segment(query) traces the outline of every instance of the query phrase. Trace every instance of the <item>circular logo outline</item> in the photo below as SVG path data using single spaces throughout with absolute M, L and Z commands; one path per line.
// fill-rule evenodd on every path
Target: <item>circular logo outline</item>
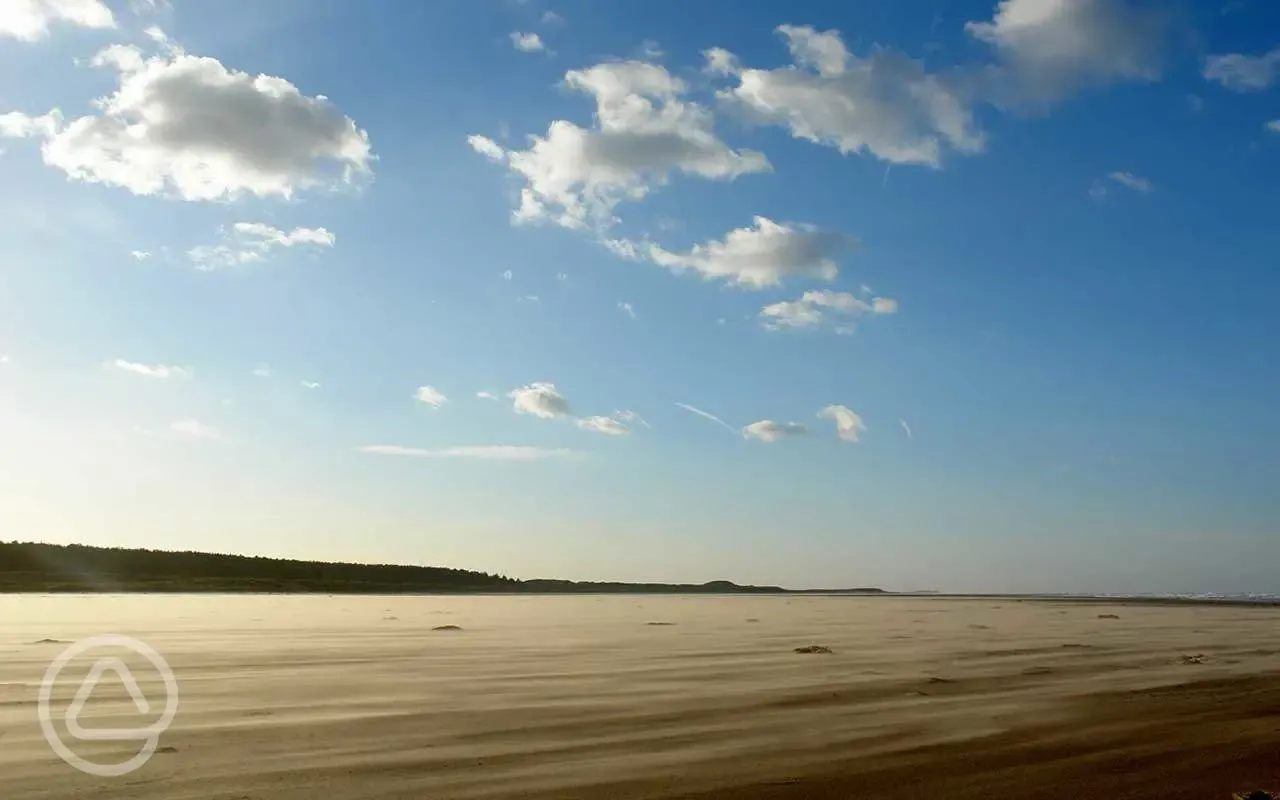
M 86 773 L 100 777 L 119 777 L 139 769 L 150 759 L 158 747 L 160 735 L 170 726 L 178 710 L 179 700 L 178 684 L 171 668 L 163 656 L 147 644 L 131 637 L 117 634 L 103 634 L 79 640 L 67 647 L 48 667 L 42 680 L 38 700 L 37 711 L 42 731 L 48 744 L 60 758 L 74 768 Z M 155 723 L 131 732 L 129 739 L 146 740 L 138 754 L 121 764 L 105 765 L 90 761 L 76 754 L 66 745 L 53 725 L 50 705 L 54 683 L 65 666 L 75 657 L 88 650 L 112 646 L 124 648 L 144 657 L 157 669 L 165 684 L 166 700 L 164 712 Z M 133 680 L 130 673 L 126 678 Z

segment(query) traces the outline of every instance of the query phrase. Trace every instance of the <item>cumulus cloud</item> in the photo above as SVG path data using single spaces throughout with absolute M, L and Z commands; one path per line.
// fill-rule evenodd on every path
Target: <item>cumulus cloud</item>
M 939 166 L 946 149 L 968 154 L 983 150 L 985 139 L 957 82 L 926 71 L 921 63 L 888 48 L 876 48 L 865 59 L 850 54 L 837 30 L 819 32 L 808 26 L 780 25 L 776 30 L 785 39 L 795 64 L 769 70 L 743 67 L 735 55 L 718 47 L 704 52 L 707 72 L 736 78 L 738 84 L 717 94 L 722 104 L 756 123 L 786 126 L 794 137 L 837 148 L 842 154 L 865 153 L 890 163 Z
M 576 451 L 565 449 L 551 449 L 527 446 L 503 445 L 465 446 L 440 449 L 425 449 L 393 445 L 371 445 L 358 448 L 359 452 L 372 454 L 426 458 L 453 458 L 514 461 L 529 461 L 577 455 Z
M 1262 55 L 1228 54 L 1211 56 L 1206 61 L 1202 75 L 1208 80 L 1213 81 L 1232 91 L 1243 93 L 1267 89 L 1280 73 L 1280 46 Z
M 414 397 L 417 401 L 433 408 L 438 408 L 446 404 L 448 401 L 447 397 L 434 387 L 428 385 L 424 385 L 417 388 L 414 393 Z
M 223 433 L 217 428 L 194 419 L 186 419 L 173 422 L 169 427 L 171 432 L 184 438 L 211 441 L 223 439 Z
M 119 359 L 105 363 L 108 368 L 140 376 L 161 379 L 180 378 L 190 378 L 192 373 L 191 368 L 159 364 L 151 365 Z
M 684 97 L 689 87 L 662 67 L 639 61 L 601 64 L 565 75 L 564 86 L 593 96 L 596 104 L 595 125 L 588 130 L 564 119 L 552 122 L 545 136 L 534 136 L 527 150 L 507 150 L 486 137 L 472 136 L 467 139 L 472 148 L 490 160 L 502 162 L 524 183 L 519 207 L 512 213 L 515 223 L 550 221 L 569 228 L 606 227 L 614 223 L 613 208 L 624 200 L 637 200 L 668 181 L 671 174 L 682 173 L 712 180 L 729 180 L 744 174 L 770 170 L 769 161 L 759 152 L 732 149 L 713 133 L 713 113 Z
M 620 420 L 605 416 L 593 416 L 577 419 L 576 424 L 581 429 L 612 435 L 624 435 L 630 433 L 630 428 Z
M 782 301 L 765 306 L 760 313 L 762 323 L 768 330 L 799 329 L 811 329 L 827 327 L 834 327 L 839 331 L 851 330 L 852 322 L 867 315 L 886 315 L 896 313 L 898 309 L 898 302 L 892 298 L 874 297 L 867 301 L 849 293 L 821 290 L 805 292 L 797 301 Z
M 803 424 L 795 422 L 777 422 L 770 420 L 762 420 L 745 426 L 742 430 L 743 438 L 754 439 L 768 443 L 774 442 L 784 438 L 802 435 L 807 433 L 807 428 Z
M 271 250 L 277 248 L 291 248 L 297 246 L 320 247 L 332 247 L 336 241 L 335 235 L 324 228 L 297 227 L 287 232 L 262 223 L 249 223 L 241 222 L 233 225 L 230 231 L 222 230 L 224 240 L 221 244 L 197 246 L 187 251 L 188 259 L 200 270 L 209 271 L 264 261 Z
M 1118 185 L 1139 193 L 1148 193 L 1154 190 L 1154 185 L 1148 180 L 1128 172 L 1112 172 L 1104 178 L 1096 179 L 1090 188 L 1089 194 L 1096 199 L 1102 199 L 1109 194 L 1113 186 Z
M 841 441 L 855 443 L 859 441 L 860 435 L 866 428 L 860 416 L 844 405 L 828 405 L 818 412 L 817 417 L 821 419 L 833 420 L 836 424 L 837 436 Z
M 655 264 L 674 270 L 692 269 L 708 279 L 720 279 L 751 288 L 760 288 L 775 285 L 789 277 L 812 277 L 829 280 L 835 278 L 838 272 L 837 259 L 856 246 L 857 240 L 841 233 L 822 231 L 807 225 L 778 223 L 757 215 L 752 226 L 731 230 L 723 238 L 695 246 L 687 252 L 671 252 L 653 243 L 638 250 Z
M 535 382 L 513 390 L 506 395 L 513 400 L 513 409 L 518 413 L 531 415 L 546 419 L 565 417 L 571 414 L 569 403 L 565 397 L 559 392 L 554 384 L 547 382 Z
M 91 29 L 111 29 L 116 27 L 116 22 L 110 9 L 100 0 L 5 0 L 0 6 L 0 37 L 8 37 L 27 42 L 35 42 L 47 37 L 51 25 L 61 23 Z
M 740 433 L 737 429 L 727 423 L 719 417 L 709 412 L 688 404 L 678 402 L 674 405 L 717 424 L 735 434 Z
M 63 171 L 72 179 L 121 187 L 139 195 L 164 195 L 191 201 L 228 200 L 244 195 L 292 197 L 302 189 L 339 187 L 370 173 L 373 157 L 367 134 L 322 95 L 306 96 L 286 79 L 231 70 L 216 59 L 189 55 L 171 44 L 164 54 L 146 57 L 134 46 L 114 45 L 94 56 L 93 65 L 117 72 L 117 92 L 94 102 L 97 112 L 66 122 L 57 110 L 38 118 L 10 112 L 0 124 L 0 135 L 40 137 L 44 162 Z
M 149 259 L 152 255 L 152 253 L 148 251 L 137 250 L 133 250 L 129 253 L 136 261 L 141 261 Z
M 508 35 L 513 45 L 518 51 L 529 53 L 542 52 L 546 52 L 547 48 L 541 38 L 537 33 L 531 33 L 513 32 Z
M 1001 60 L 1001 67 L 988 73 L 993 82 L 986 88 L 1000 100 L 1052 101 L 1083 85 L 1118 80 L 1153 80 L 1159 77 L 1166 22 L 1162 13 L 1132 0 L 1001 0 L 991 20 L 968 22 L 965 27 L 972 36 L 991 45 Z

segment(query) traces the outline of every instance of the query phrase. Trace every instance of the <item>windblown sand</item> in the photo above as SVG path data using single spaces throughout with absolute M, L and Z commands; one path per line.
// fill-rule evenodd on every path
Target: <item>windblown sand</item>
M 59 596 L 0 596 L 0 794 L 5 800 L 127 798 L 131 800 L 433 800 L 501 798 L 1020 798 L 1226 798 L 1239 789 L 1280 787 L 1280 608 L 922 598 L 585 596 L 581 597 Z M 180 687 L 180 708 L 156 755 L 139 771 L 119 778 L 98 778 L 74 770 L 52 753 L 38 723 L 37 696 L 46 668 L 70 642 L 106 632 L 142 639 L 169 660 Z M 116 655 L 130 667 L 153 706 L 141 715 L 120 682 L 103 680 L 85 705 L 84 728 L 139 728 L 159 717 L 164 695 L 156 671 L 136 655 L 117 650 L 91 652 L 67 665 L 53 688 L 53 723 L 77 755 L 116 764 L 137 752 L 140 742 L 79 742 L 66 735 L 64 715 L 94 659 Z M 797 653 L 814 644 L 833 652 Z

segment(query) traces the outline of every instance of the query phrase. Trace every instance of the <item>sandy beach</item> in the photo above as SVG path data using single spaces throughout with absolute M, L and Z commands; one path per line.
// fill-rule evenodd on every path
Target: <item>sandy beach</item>
M 1227 798 L 1233 790 L 1280 786 L 1280 608 L 980 599 L 795 596 L 728 597 L 580 596 L 6 596 L 0 598 L 0 768 L 6 800 L 193 800 L 597 798 L 1145 798 Z M 137 637 L 165 656 L 180 686 L 180 709 L 151 761 L 133 774 L 105 779 L 75 771 L 52 752 L 38 722 L 37 697 L 46 668 L 71 642 L 105 632 Z M 142 727 L 157 717 L 164 693 L 158 672 L 132 653 L 118 652 L 155 704 L 141 715 L 122 685 L 103 680 L 84 708 L 83 727 Z M 51 708 L 59 726 L 96 653 L 68 663 L 54 686 Z M 140 745 L 67 739 L 77 754 L 99 762 L 124 762 Z M 831 653 L 795 653 L 810 644 L 830 648 Z

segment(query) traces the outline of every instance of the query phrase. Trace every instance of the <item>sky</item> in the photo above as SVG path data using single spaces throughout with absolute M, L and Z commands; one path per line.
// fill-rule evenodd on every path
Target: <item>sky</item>
M 1280 6 L 1265 0 L 897 0 L 893 3 L 549 0 L 401 3 L 342 0 L 0 0 L 0 538 L 461 567 L 524 577 L 969 591 L 1280 592 L 1280 465 L 1277 292 L 1280 288 Z

